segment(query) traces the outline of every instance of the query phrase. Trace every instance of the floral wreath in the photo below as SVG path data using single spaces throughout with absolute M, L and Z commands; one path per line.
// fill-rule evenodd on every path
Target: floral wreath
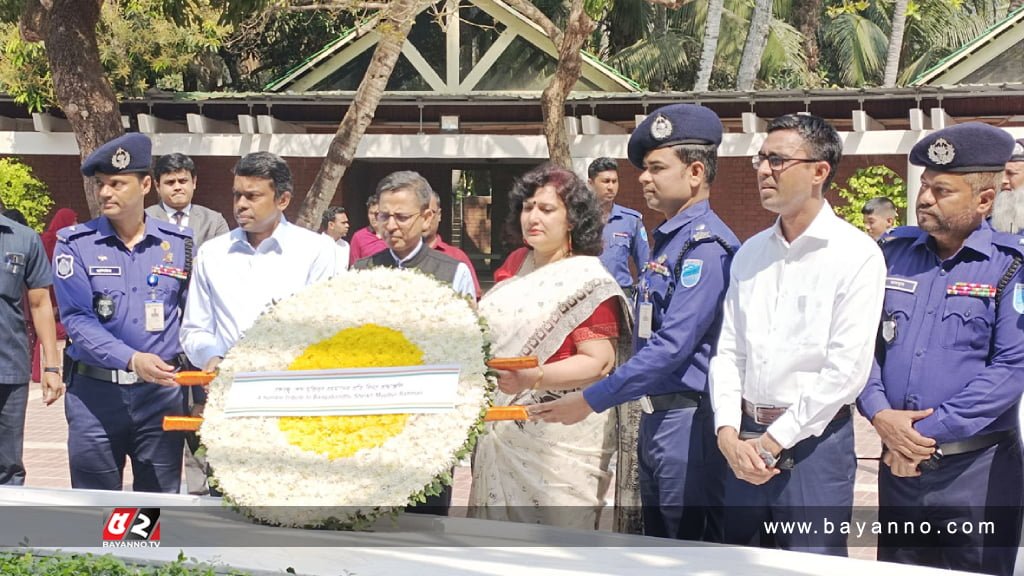
M 378 268 L 364 271 L 352 271 L 308 288 L 269 307 L 228 353 L 211 385 L 200 433 L 215 482 L 229 503 L 256 520 L 287 526 L 365 527 L 379 516 L 438 493 L 451 482 L 451 466 L 472 451 L 495 386 L 485 365 L 487 346 L 482 326 L 468 301 L 437 280 L 415 271 Z M 424 365 L 457 364 L 461 367 L 456 410 L 447 413 L 368 416 L 291 417 L 224 417 L 225 402 L 236 372 Z

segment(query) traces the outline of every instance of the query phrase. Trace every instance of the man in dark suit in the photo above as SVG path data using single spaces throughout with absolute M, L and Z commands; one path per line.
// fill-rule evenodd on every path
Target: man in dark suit
M 179 153 L 173 153 L 159 157 L 153 168 L 153 175 L 160 201 L 146 209 L 146 214 L 157 219 L 193 228 L 194 252 L 206 241 L 229 231 L 226 221 L 220 213 L 192 202 L 197 181 L 195 164 L 189 156 Z
M 195 164 L 189 156 L 181 153 L 172 153 L 160 157 L 153 166 L 153 177 L 160 201 L 145 210 L 146 216 L 188 227 L 193 230 L 192 256 L 196 254 L 200 246 L 206 241 L 229 231 L 226 221 L 220 213 L 192 202 L 197 181 Z M 209 494 L 205 458 L 194 454 L 200 445 L 196 433 L 186 434 L 186 443 L 184 453 L 184 464 L 187 489 L 190 494 L 204 495 Z M 202 406 L 203 399 L 192 397 L 196 406 Z

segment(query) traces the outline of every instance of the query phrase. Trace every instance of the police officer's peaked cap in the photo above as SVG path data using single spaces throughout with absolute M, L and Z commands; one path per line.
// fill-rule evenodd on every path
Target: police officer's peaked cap
M 912 148 L 909 158 L 911 164 L 942 172 L 965 173 L 1003 170 L 1012 153 L 1015 143 L 1012 137 L 1005 130 L 980 122 L 970 122 L 952 126 L 932 133 L 921 140 Z
M 631 163 L 637 167 L 642 169 L 644 157 L 649 151 L 664 147 L 682 144 L 698 144 L 718 146 L 722 142 L 723 126 L 717 115 L 709 108 L 692 104 L 673 104 L 659 108 L 646 117 L 633 131 L 628 144 L 628 157 Z
M 1009 161 L 1014 162 L 1024 162 L 1024 137 L 1015 141 L 1013 151 Z
M 152 143 L 149 137 L 140 133 L 128 133 L 109 141 L 97 148 L 86 158 L 81 167 L 82 174 L 86 176 L 92 176 L 97 172 L 110 175 L 125 173 L 149 172 L 151 164 L 152 150 Z

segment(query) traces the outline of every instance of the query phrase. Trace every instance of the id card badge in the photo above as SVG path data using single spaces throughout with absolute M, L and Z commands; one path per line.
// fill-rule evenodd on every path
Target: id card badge
M 652 335 L 653 305 L 651 302 L 642 302 L 639 306 L 637 325 L 638 329 L 637 334 L 638 337 L 644 339 L 650 339 Z
M 149 332 L 161 332 L 165 329 L 164 306 L 162 301 L 157 301 L 147 300 L 145 303 L 145 329 Z

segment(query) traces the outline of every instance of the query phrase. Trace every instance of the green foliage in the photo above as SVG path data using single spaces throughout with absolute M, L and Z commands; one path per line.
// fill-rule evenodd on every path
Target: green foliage
M 30 167 L 13 158 L 0 158 L 0 204 L 6 209 L 16 209 L 22 212 L 31 228 L 41 232 L 45 227 L 45 218 L 54 203 L 48 194 L 45 184 L 34 177 Z M 7 574 L 1 570 L 0 574 Z
M 218 23 L 220 14 L 210 0 L 117 0 L 103 3 L 100 23 L 97 28 L 101 61 L 107 71 L 109 80 L 120 97 L 138 97 L 151 88 L 174 90 L 213 90 L 226 85 L 228 78 L 218 52 L 234 27 Z M 20 39 L 16 22 L 0 25 L 3 56 L 0 60 L 0 91 L 6 92 L 33 111 L 40 111 L 56 104 L 44 43 L 27 43 Z
M 847 188 L 842 188 L 834 183 L 833 187 L 846 202 L 846 206 L 840 206 L 835 209 L 838 215 L 862 230 L 865 226 L 861 211 L 866 202 L 873 198 L 882 196 L 891 199 L 897 207 L 898 214 L 905 214 L 907 206 L 906 191 L 903 180 L 891 169 L 882 164 L 859 169 L 847 181 Z M 895 225 L 899 225 L 898 217 Z
M 40 43 L 28 43 L 22 40 L 15 24 L 0 25 L 0 45 L 2 52 L 0 59 L 0 88 L 13 96 L 15 101 L 25 106 L 31 112 L 40 112 L 56 100 L 44 46 Z
M 69 555 L 37 556 L 30 552 L 20 553 L 0 552 L 0 574 L 7 576 L 214 576 L 226 574 L 208 565 L 188 565 L 184 554 L 179 554 L 177 561 L 156 566 L 143 566 L 127 564 L 111 555 L 100 556 L 73 554 Z M 233 570 L 226 573 L 233 576 L 245 576 L 246 572 Z

